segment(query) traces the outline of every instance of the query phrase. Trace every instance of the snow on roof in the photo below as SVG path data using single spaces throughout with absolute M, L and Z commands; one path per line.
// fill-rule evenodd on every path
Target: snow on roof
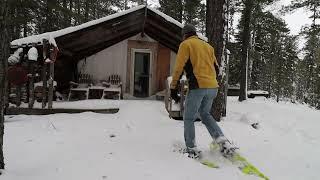
M 57 47 L 55 40 L 56 37 L 59 37 L 79 30 L 98 24 L 127 14 L 141 9 L 145 7 L 145 5 L 141 5 L 124 11 L 113 14 L 99 19 L 93 20 L 77 26 L 74 26 L 59 30 L 50 32 L 47 32 L 42 34 L 30 36 L 24 38 L 13 40 L 11 43 L 12 46 L 19 46 L 23 44 L 38 43 L 42 43 L 43 38 L 44 39 L 48 39 L 50 43 Z M 150 10 L 161 16 L 167 20 L 168 21 L 182 28 L 183 26 L 184 25 L 171 17 L 157 10 L 150 7 L 146 7 Z M 198 36 L 202 39 L 206 41 L 207 41 L 207 37 L 203 36 L 202 34 L 198 33 Z
M 11 45 L 15 46 L 16 45 L 20 45 L 25 44 L 42 42 L 42 39 L 46 39 L 50 40 L 52 37 L 52 39 L 83 29 L 100 23 L 104 22 L 108 20 L 113 19 L 118 17 L 132 12 L 143 8 L 145 7 L 145 5 L 141 5 L 124 11 L 107 16 L 99 19 L 93 20 L 77 26 L 74 26 L 59 30 L 51 32 L 47 32 L 42 34 L 25 37 L 26 38 L 17 39 L 11 42 Z

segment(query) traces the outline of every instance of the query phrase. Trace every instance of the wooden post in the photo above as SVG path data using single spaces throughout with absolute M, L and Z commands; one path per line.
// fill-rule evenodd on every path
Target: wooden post
M 43 84 L 42 89 L 42 108 L 44 109 L 46 106 L 46 102 L 47 92 L 46 94 L 47 88 L 47 76 L 46 78 L 47 72 L 46 73 L 47 69 L 47 65 L 48 64 L 44 63 L 42 69 L 42 80 Z
M 49 82 L 48 80 L 49 85 L 48 100 L 48 109 L 52 109 L 53 100 L 53 96 L 54 80 L 54 63 L 52 60 L 49 65 L 50 66 L 49 75 Z
M 58 48 L 53 46 L 51 47 L 49 52 L 50 52 L 49 56 L 51 61 L 50 63 L 49 78 L 49 85 L 48 102 L 48 109 L 52 109 L 53 103 L 54 87 L 54 64 L 57 56 L 58 50 Z
M 29 77 L 28 75 L 29 79 L 29 99 L 28 104 L 29 102 L 28 106 L 29 108 L 33 108 L 34 104 L 34 73 L 35 75 L 34 68 L 34 63 L 29 61 Z
M 16 103 L 17 107 L 20 107 L 21 103 L 21 93 L 22 95 L 21 89 L 21 85 L 17 85 L 16 88 Z
M 42 90 L 42 109 L 44 109 L 46 107 L 47 97 L 47 67 L 46 59 L 48 58 L 48 52 L 47 54 L 48 46 L 48 40 L 44 39 L 43 40 L 43 59 L 42 76 L 43 87 Z

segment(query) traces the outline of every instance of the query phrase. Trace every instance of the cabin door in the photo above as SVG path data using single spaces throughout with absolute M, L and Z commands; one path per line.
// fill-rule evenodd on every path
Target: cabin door
M 149 97 L 150 92 L 151 76 L 151 51 L 145 50 L 141 51 L 137 50 L 135 51 L 134 52 L 134 60 L 133 58 L 134 64 L 134 75 L 133 94 L 135 97 L 139 97 L 143 98 L 145 97 Z

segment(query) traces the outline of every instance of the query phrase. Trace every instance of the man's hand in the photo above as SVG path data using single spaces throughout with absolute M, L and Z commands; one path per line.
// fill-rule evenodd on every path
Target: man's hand
M 180 97 L 178 95 L 178 90 L 176 89 L 170 89 L 171 95 L 170 95 L 173 100 L 177 103 L 180 101 Z

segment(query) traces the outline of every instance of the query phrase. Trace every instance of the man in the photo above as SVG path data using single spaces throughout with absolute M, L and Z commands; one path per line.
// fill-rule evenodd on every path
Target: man
M 195 139 L 195 132 L 194 121 L 197 117 L 198 112 L 200 114 L 201 120 L 208 130 L 214 141 L 219 144 L 221 152 L 228 155 L 233 154 L 235 148 L 227 139 L 210 113 L 213 101 L 217 94 L 219 86 L 216 77 L 217 77 L 217 73 L 215 69 L 215 65 L 219 67 L 218 63 L 214 54 L 214 48 L 204 41 L 198 38 L 195 27 L 193 25 L 187 24 L 182 28 L 183 42 L 180 44 L 176 59 L 175 67 L 173 71 L 172 80 L 170 87 L 171 91 L 171 98 L 179 102 L 178 90 L 177 85 L 180 77 L 184 70 L 188 79 L 189 91 L 186 98 L 184 116 L 184 134 L 186 149 L 183 151 L 189 154 L 187 155 L 192 158 L 198 158 L 201 152 L 196 148 Z

